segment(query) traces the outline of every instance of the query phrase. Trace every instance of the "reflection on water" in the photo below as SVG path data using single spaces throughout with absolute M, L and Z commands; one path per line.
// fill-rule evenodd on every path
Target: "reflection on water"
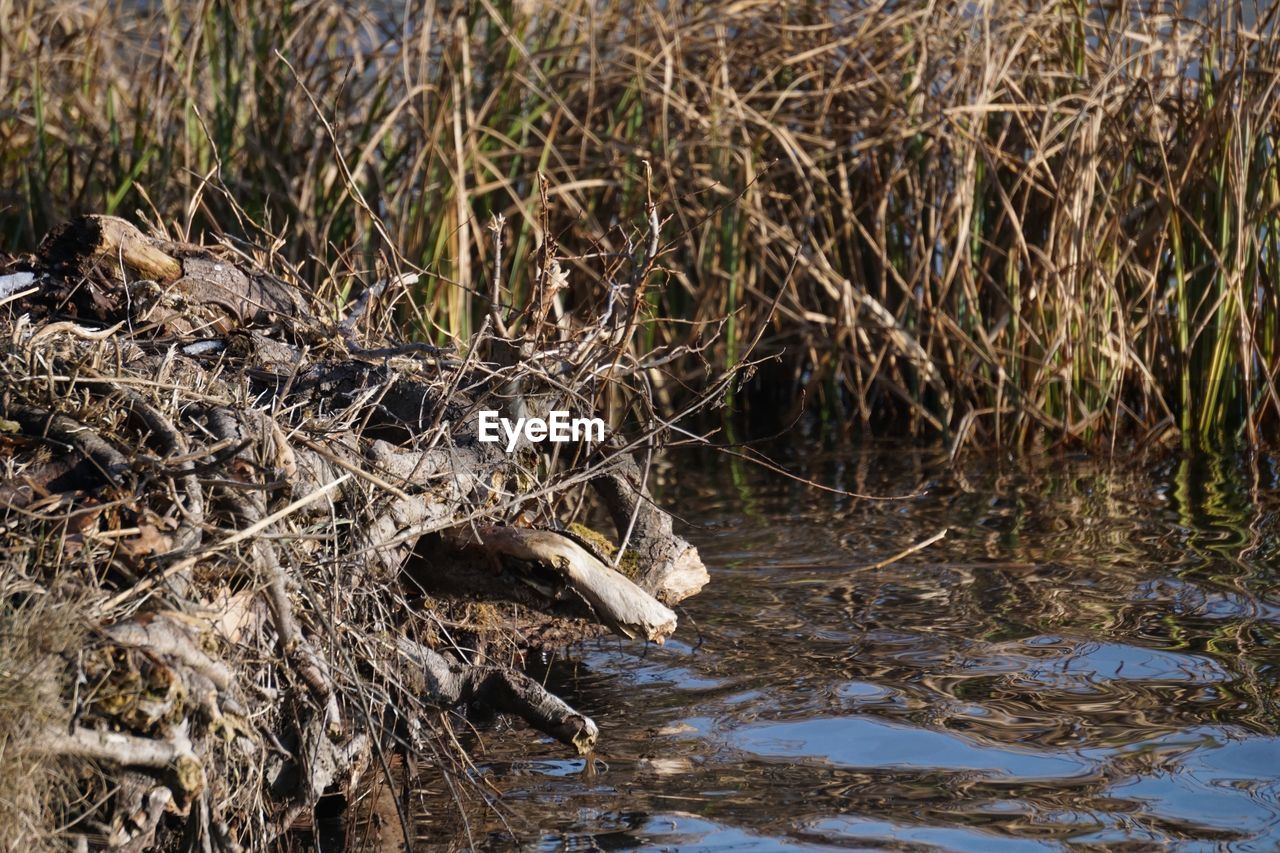
M 680 635 L 661 649 L 601 641 L 548 668 L 551 685 L 601 724 L 603 749 L 592 771 L 553 742 L 504 724 L 479 731 L 477 769 L 503 795 L 492 808 L 474 798 L 462 816 L 450 795 L 422 792 L 417 805 L 420 838 L 466 846 L 463 819 L 476 847 L 508 848 L 513 836 L 530 849 L 624 849 L 937 848 L 967 850 L 1059 848 L 1064 842 L 1147 846 L 1183 840 L 1261 850 L 1280 846 L 1280 716 L 1277 712 L 1280 610 L 1277 464 L 1208 457 L 1139 466 L 1057 459 L 1032 472 L 983 460 L 957 469 L 926 453 L 881 448 L 805 460 L 804 475 L 859 493 L 926 493 L 906 501 L 872 502 L 812 491 L 792 481 L 709 457 L 684 458 L 663 472 L 662 501 L 685 517 L 712 573 L 713 585 L 687 605 Z M 866 569 L 945 528 L 946 539 L 885 568 Z

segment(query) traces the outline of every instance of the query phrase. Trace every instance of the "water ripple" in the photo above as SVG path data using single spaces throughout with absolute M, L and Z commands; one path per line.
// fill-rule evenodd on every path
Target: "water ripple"
M 934 454 L 896 449 L 799 460 L 800 473 L 823 481 L 834 468 L 859 492 L 928 493 L 904 502 L 869 502 L 806 491 L 793 482 L 710 460 L 655 472 L 667 500 L 695 525 L 689 532 L 712 571 L 713 585 L 690 603 L 678 641 L 657 649 L 602 641 L 537 674 L 601 723 L 604 752 L 595 772 L 527 732 L 481 732 L 484 773 L 503 791 L 501 823 L 490 806 L 472 805 L 465 815 L 500 848 L 515 837 L 543 849 L 1058 849 L 1064 844 L 1147 847 L 1180 844 L 1266 849 L 1280 847 L 1280 497 L 1250 485 L 1259 481 L 1246 458 L 1191 457 L 1144 469 L 1077 460 L 1028 471 L 984 461 L 956 470 Z M 457 807 L 423 795 L 419 818 L 444 832 Z M 865 568 L 945 528 L 945 541 L 879 570 Z

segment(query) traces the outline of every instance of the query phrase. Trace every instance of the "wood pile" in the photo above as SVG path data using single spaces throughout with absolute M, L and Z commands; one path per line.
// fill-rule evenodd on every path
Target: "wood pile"
M 411 287 L 414 276 L 391 274 L 342 310 L 317 306 L 284 272 L 264 270 L 260 255 L 231 244 L 197 246 L 146 236 L 125 220 L 96 216 L 75 220 L 47 238 L 35 256 L 0 258 L 0 770 L 22 789 L 0 790 L 0 820 L 32 844 L 54 827 L 58 846 L 139 850 L 179 845 L 204 850 L 257 849 L 309 818 L 321 797 L 348 796 L 393 756 L 420 754 L 450 719 L 440 711 L 478 705 L 517 716 L 580 753 L 593 749 L 597 725 L 521 673 L 521 655 L 529 648 L 561 645 L 606 630 L 633 640 L 661 642 L 677 627 L 672 607 L 708 581 L 697 554 L 648 496 L 641 458 L 660 446 L 667 424 L 653 415 L 645 364 L 630 344 L 652 255 L 641 251 L 633 280 L 609 284 L 608 312 L 583 323 L 555 315 L 558 259 L 546 257 L 539 290 L 523 312 L 494 310 L 479 332 L 456 349 L 397 340 L 374 318 L 391 293 Z M 621 399 L 640 429 L 598 443 L 501 445 L 478 440 L 477 412 L 605 414 L 603 401 Z M 593 504 L 612 522 L 608 537 L 569 521 Z

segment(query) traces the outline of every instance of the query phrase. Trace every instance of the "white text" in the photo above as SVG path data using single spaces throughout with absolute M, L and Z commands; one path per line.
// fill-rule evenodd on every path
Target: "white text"
M 479 441 L 486 443 L 501 442 L 505 434 L 506 452 L 514 452 L 522 435 L 531 443 L 550 442 L 599 442 L 604 440 L 605 424 L 601 418 L 573 418 L 568 411 L 551 411 L 547 419 L 539 418 L 517 418 L 514 423 L 493 410 L 481 410 L 479 414 Z

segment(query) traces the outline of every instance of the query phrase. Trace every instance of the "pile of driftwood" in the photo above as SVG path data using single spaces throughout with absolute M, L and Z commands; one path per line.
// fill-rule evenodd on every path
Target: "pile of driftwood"
M 495 307 L 479 333 L 456 350 L 393 340 L 382 305 L 412 277 L 390 276 L 343 309 L 320 309 L 283 275 L 230 244 L 204 247 L 148 237 L 120 218 L 86 216 L 49 235 L 36 256 L 0 259 L 0 790 L 3 842 L 138 850 L 178 844 L 206 850 L 256 849 L 308 820 L 320 799 L 346 795 L 440 733 L 450 710 L 478 704 L 519 717 L 581 753 L 593 749 L 597 725 L 520 672 L 521 653 L 603 631 L 659 643 L 677 626 L 671 607 L 708 580 L 694 548 L 673 533 L 671 519 L 649 500 L 636 450 L 651 452 L 667 426 L 647 409 L 647 365 L 628 354 L 643 284 L 653 260 L 642 251 L 629 280 L 610 284 L 600 317 L 576 326 L 553 310 L 565 274 L 548 255 L 530 305 L 518 314 Z M 595 415 L 607 399 L 625 402 L 638 436 L 568 444 L 480 442 L 478 412 L 533 418 L 556 409 Z M 595 506 L 612 518 L 608 537 L 579 523 Z

